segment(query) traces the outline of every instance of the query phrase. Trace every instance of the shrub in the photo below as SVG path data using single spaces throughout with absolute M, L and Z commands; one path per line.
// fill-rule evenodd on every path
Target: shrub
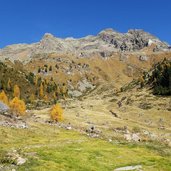
M 51 110 L 51 119 L 57 122 L 64 120 L 63 119 L 63 110 L 59 104 L 57 104 L 53 106 Z
M 49 71 L 52 71 L 52 66 L 50 66 L 49 69 Z
M 16 97 L 11 100 L 9 105 L 13 113 L 17 114 L 18 115 L 24 115 L 26 110 L 25 102 L 22 100 L 21 100 L 17 97 Z
M 141 128 L 137 126 L 135 126 L 132 128 L 132 132 L 135 133 L 140 133 L 141 132 Z
M 41 72 L 41 68 L 39 66 L 38 71 L 39 74 Z

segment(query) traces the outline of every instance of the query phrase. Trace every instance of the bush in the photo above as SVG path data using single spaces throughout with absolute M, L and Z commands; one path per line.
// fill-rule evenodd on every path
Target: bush
M 17 97 L 16 97 L 11 100 L 9 105 L 13 113 L 17 114 L 18 115 L 24 115 L 26 110 L 25 102 L 22 100 L 21 100 Z
M 135 133 L 140 133 L 141 132 L 141 128 L 137 126 L 135 126 L 132 128 L 132 132 Z
M 57 104 L 53 106 L 51 110 L 51 119 L 57 122 L 64 120 L 63 119 L 63 110 L 59 104 Z

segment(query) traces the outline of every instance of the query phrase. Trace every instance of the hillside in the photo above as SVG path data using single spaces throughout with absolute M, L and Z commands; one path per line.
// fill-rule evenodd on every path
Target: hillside
M 102 30 L 97 36 L 89 36 L 77 39 L 73 38 L 68 38 L 62 39 L 46 33 L 39 42 L 31 44 L 22 44 L 10 45 L 0 50 L 0 95 L 3 100 L 0 104 L 0 135 L 2 138 L 0 144 L 0 171 L 22 171 L 26 170 L 33 171 L 45 170 L 56 171 L 79 171 L 94 170 L 116 171 L 120 170 L 157 171 L 155 170 L 167 171 L 171 171 L 171 129 L 170 120 L 171 116 L 170 81 L 171 72 L 170 71 L 171 52 L 168 44 L 160 40 L 156 37 L 142 30 L 130 30 L 126 33 L 120 33 L 111 29 Z M 14 85 L 19 86 L 18 91 L 21 91 L 21 96 L 16 96 Z M 5 101 L 9 97 L 9 102 Z M 20 110 L 25 111 L 20 114 Z
M 27 78 L 27 74 L 29 73 L 23 71 L 22 69 L 18 69 L 18 67 L 21 68 L 21 66 L 18 66 L 18 64 L 7 65 L 3 63 L 0 63 L 0 89 L 6 91 L 11 99 L 13 95 L 13 89 L 14 85 L 19 85 L 19 86 L 21 89 L 21 97 L 25 99 L 25 100 L 30 96 L 28 95 L 33 93 L 35 88 L 34 87 L 29 81 Z

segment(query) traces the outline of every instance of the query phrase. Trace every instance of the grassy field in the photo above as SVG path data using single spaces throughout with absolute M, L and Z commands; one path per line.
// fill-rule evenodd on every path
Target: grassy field
M 16 168 L 16 166 L 10 166 L 11 169 L 15 167 L 17 171 L 47 171 L 45 170 L 54 171 L 103 171 L 111 171 L 119 167 L 124 166 L 141 164 L 143 166 L 143 170 L 152 171 L 167 171 L 171 170 L 171 152 L 169 148 L 160 145 L 150 144 L 138 144 L 140 145 L 125 143 L 127 144 L 119 143 L 114 141 L 110 143 L 110 142 L 104 140 L 98 139 L 90 138 L 86 136 L 70 130 L 59 129 L 58 127 L 41 124 L 38 123 L 33 125 L 28 129 L 20 129 L 12 128 L 0 127 L 0 153 L 1 165 L 10 165 L 8 162 L 4 163 L 3 159 L 6 153 L 12 150 L 17 150 L 20 155 L 27 158 L 27 162 L 23 165 Z

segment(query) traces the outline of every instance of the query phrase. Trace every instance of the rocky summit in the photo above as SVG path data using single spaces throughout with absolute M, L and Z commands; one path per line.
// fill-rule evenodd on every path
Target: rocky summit
M 153 51 L 166 51 L 170 49 L 167 43 L 160 40 L 156 37 L 142 30 L 136 29 L 132 29 L 125 33 L 121 33 L 116 31 L 112 29 L 105 29 L 99 33 L 95 36 L 88 36 L 81 38 L 77 39 L 73 38 L 69 38 L 61 39 L 63 38 L 58 38 L 49 33 L 46 33 L 39 42 L 31 44 L 17 44 L 8 46 L 0 50 L 0 59 L 2 60 L 6 59 L 10 59 L 11 61 L 18 60 L 26 62 L 30 60 L 35 54 L 50 53 L 58 53 L 63 54 L 67 53 L 75 55 L 79 57 L 86 57 L 95 55 L 99 55 L 103 57 L 107 57 L 111 55 L 116 52 L 135 52 L 149 47 L 153 45 Z

